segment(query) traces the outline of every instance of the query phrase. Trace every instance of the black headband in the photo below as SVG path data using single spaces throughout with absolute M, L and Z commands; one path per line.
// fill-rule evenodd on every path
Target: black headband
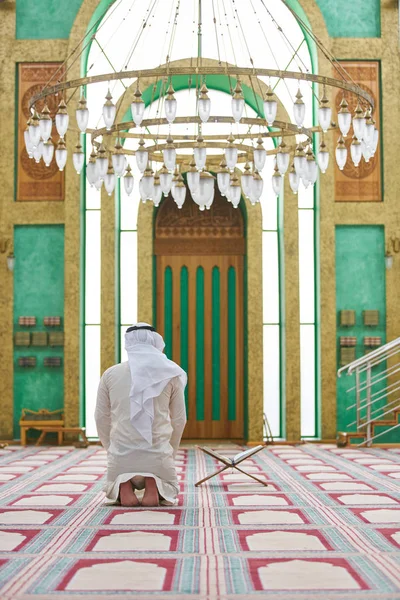
M 138 330 L 148 330 L 154 332 L 156 332 L 155 328 L 154 328 L 150 326 L 132 326 L 127 329 L 126 332 L 127 333 Z

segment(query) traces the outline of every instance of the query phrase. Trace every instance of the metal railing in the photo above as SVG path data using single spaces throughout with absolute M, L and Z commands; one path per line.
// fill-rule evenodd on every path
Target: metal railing
M 349 428 L 355 427 L 357 432 L 362 434 L 366 437 L 360 445 L 370 446 L 374 440 L 400 427 L 400 423 L 391 423 L 397 415 L 396 411 L 400 411 L 400 337 L 386 344 L 343 367 L 338 370 L 338 378 L 344 373 L 348 375 L 355 375 L 355 384 L 347 390 L 348 394 L 355 393 L 355 401 L 347 406 L 347 410 L 355 412 L 355 420 L 349 424 Z M 375 434 L 375 426 L 388 424 L 388 428 Z

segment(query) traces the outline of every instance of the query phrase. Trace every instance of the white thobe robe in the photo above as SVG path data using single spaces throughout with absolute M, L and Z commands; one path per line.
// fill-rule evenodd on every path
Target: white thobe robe
M 103 447 L 107 450 L 107 480 L 104 488 L 108 502 L 117 502 L 120 484 L 133 478 L 134 487 L 139 490 L 144 489 L 144 477 L 154 477 L 159 493 L 162 498 L 161 504 L 176 504 L 179 487 L 174 461 L 186 422 L 186 414 L 183 388 L 178 376 L 171 379 L 162 392 L 154 401 L 154 419 L 152 429 L 153 444 L 150 448 L 130 422 L 130 398 L 131 376 L 128 361 L 109 368 L 103 375 L 99 385 L 95 415 L 98 434 Z

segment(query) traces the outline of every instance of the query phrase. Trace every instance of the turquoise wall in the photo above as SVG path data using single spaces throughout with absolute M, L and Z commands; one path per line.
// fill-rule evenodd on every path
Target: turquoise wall
M 385 248 L 383 226 L 336 226 L 336 299 L 337 321 L 337 357 L 339 369 L 339 336 L 357 336 L 356 359 L 364 355 L 364 349 L 363 340 L 364 336 L 381 336 L 384 344 L 386 340 L 386 325 L 385 264 L 384 260 Z M 354 420 L 355 414 L 354 410 L 347 411 L 346 407 L 351 403 L 349 397 L 353 402 L 354 394 L 346 394 L 346 390 L 355 383 L 354 378 L 344 375 L 337 381 L 337 431 L 355 431 L 355 427 L 348 428 L 349 423 Z M 356 323 L 354 327 L 340 327 L 339 316 L 339 310 L 352 309 L 356 311 Z M 367 327 L 363 326 L 362 310 L 375 309 L 379 310 L 379 325 L 375 327 Z
M 14 331 L 52 331 L 63 330 L 64 302 L 64 226 L 59 225 L 17 226 L 14 233 L 14 251 L 16 257 L 14 275 Z M 43 358 L 49 356 L 63 356 L 63 347 L 31 347 L 14 347 L 14 437 L 18 440 L 20 436 L 18 423 L 22 408 L 55 410 L 63 407 L 64 384 L 63 379 L 63 367 L 43 367 Z M 61 327 L 44 327 L 42 319 L 46 316 L 62 316 Z M 23 368 L 18 366 L 19 356 L 36 356 L 36 367 Z M 36 316 L 36 327 L 22 327 L 18 325 L 18 316 Z
M 380 8 L 380 0 L 340 0 L 316 0 L 319 6 L 323 15 L 330 37 L 351 37 L 358 38 L 381 37 Z
M 16 39 L 68 39 L 74 21 L 83 0 L 70 0 L 66 1 L 56 0 L 16 0 Z
M 83 0 L 70 0 L 66 2 L 55 0 L 16 0 L 16 39 L 65 39 L 69 37 L 72 26 Z M 380 37 L 380 0 L 334 0 L 316 0 L 325 20 L 329 35 L 333 37 Z M 102 5 L 106 4 L 103 0 Z

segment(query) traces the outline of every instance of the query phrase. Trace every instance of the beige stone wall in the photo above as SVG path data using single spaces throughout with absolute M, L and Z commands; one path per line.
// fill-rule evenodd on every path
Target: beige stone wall
M 397 141 L 399 137 L 399 57 L 397 25 L 399 9 L 391 0 L 382 0 L 382 39 L 329 39 L 323 18 L 315 0 L 301 0 L 314 32 L 339 59 L 367 59 L 382 60 L 382 100 L 384 155 L 384 203 L 334 203 L 333 153 L 336 135 L 330 137 L 331 165 L 326 175 L 321 178 L 320 224 L 321 348 L 322 438 L 329 439 L 336 435 L 336 347 L 335 256 L 334 238 L 335 224 L 380 224 L 385 226 L 386 236 L 400 236 L 400 206 L 398 195 L 400 180 L 397 164 Z M 15 7 L 10 0 L 0 10 L 0 124 L 2 147 L 0 162 L 0 179 L 3 185 L 0 200 L 0 240 L 12 239 L 14 224 L 65 223 L 65 411 L 68 425 L 76 425 L 79 419 L 79 378 L 80 214 L 80 198 L 79 179 L 75 174 L 71 158 L 73 140 L 69 139 L 69 158 L 66 170 L 66 194 L 64 203 L 14 203 L 14 154 L 15 90 L 15 63 L 29 61 L 59 61 L 65 59 L 82 38 L 98 0 L 84 0 L 75 22 L 68 41 L 43 40 L 39 41 L 15 40 Z M 296 199 L 286 188 L 284 222 L 286 345 L 285 373 L 286 387 L 286 427 L 288 440 L 298 440 L 300 435 L 300 393 L 298 262 L 298 232 Z M 261 232 L 260 209 L 248 207 L 248 240 L 249 422 L 249 436 L 252 441 L 261 440 L 263 380 L 262 371 Z M 113 201 L 106 195 L 102 197 L 102 312 L 101 365 L 103 370 L 114 363 L 116 353 L 114 331 L 115 316 L 114 287 L 110 282 L 115 282 L 115 214 Z M 13 276 L 7 271 L 5 256 L 0 254 L 0 392 L 2 415 L 0 422 L 0 438 L 11 439 L 13 410 L 13 339 L 12 332 Z M 152 321 L 152 208 L 147 204 L 140 206 L 138 225 L 139 291 L 138 303 L 139 320 Z M 400 254 L 395 259 L 392 271 L 387 273 L 387 340 L 400 335 Z M 326 62 L 320 54 L 320 74 L 332 75 Z M 80 77 L 78 61 L 71 66 L 68 74 L 70 78 Z M 129 101 L 126 96 L 119 110 L 123 113 Z

